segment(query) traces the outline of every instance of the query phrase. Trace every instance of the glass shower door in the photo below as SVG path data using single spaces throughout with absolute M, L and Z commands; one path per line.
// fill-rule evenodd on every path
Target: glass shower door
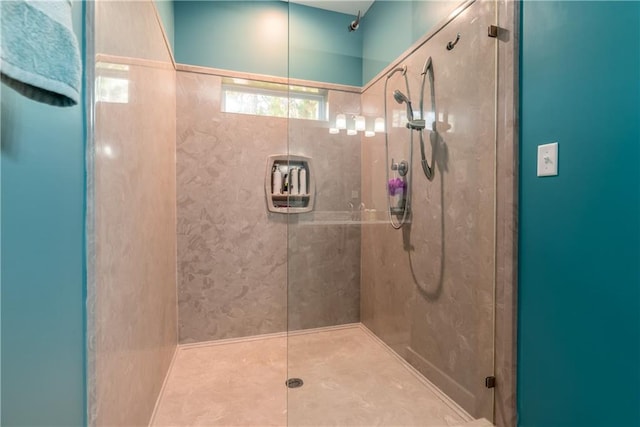
M 336 91 L 328 81 L 330 69 L 342 66 L 331 53 L 309 50 L 310 40 L 321 40 L 325 31 L 324 22 L 329 22 L 337 32 L 338 26 L 346 32 L 346 24 L 334 19 L 341 14 L 289 3 L 290 118 L 288 127 L 290 164 L 288 179 L 294 183 L 297 175 L 298 188 L 290 187 L 290 197 L 292 207 L 298 193 L 311 195 L 309 212 L 296 213 L 296 207 L 290 209 L 287 227 L 288 244 L 287 263 L 288 376 L 304 381 L 300 387 L 288 389 L 288 424 L 294 425 L 326 423 L 327 408 L 334 413 L 348 410 L 348 402 L 334 394 L 333 384 L 340 384 L 342 374 L 330 361 L 348 360 L 335 357 L 334 351 L 342 347 L 342 325 L 351 325 L 359 322 L 360 258 L 360 226 L 356 219 L 360 201 L 360 141 L 358 136 L 347 135 L 346 130 L 330 131 L 328 123 L 335 120 L 335 114 L 352 115 L 360 111 L 359 86 L 341 86 Z M 308 158 L 308 164 L 297 163 L 299 157 Z M 306 182 L 302 183 L 302 173 L 306 174 Z
M 288 377 L 295 379 L 288 390 L 288 425 L 456 425 L 475 418 L 493 419 L 493 390 L 485 385 L 494 376 L 496 101 L 496 39 L 487 36 L 487 27 L 495 23 L 495 3 L 477 0 L 454 9 L 450 3 L 374 1 L 353 33 L 347 27 L 357 17 L 289 3 L 289 63 L 291 100 L 299 85 L 322 95 L 325 109 L 315 118 L 289 118 L 287 180 L 297 179 L 298 188 L 288 190 L 300 192 L 300 156 L 311 159 L 313 170 L 305 173 L 314 180 L 312 211 L 287 214 L 287 277 Z M 354 59 L 349 52 L 353 44 L 359 46 L 359 66 L 354 74 Z M 436 27 L 421 21 L 434 14 L 444 19 Z M 291 208 L 298 195 L 289 194 Z M 311 27 L 310 18 L 323 22 Z M 300 107 L 290 104 L 290 113 Z

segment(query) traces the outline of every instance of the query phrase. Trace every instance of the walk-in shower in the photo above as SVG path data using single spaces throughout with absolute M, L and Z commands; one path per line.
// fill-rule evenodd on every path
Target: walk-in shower
M 507 403 L 496 391 L 511 390 L 506 352 L 512 341 L 504 327 L 507 274 L 501 255 L 510 244 L 501 225 L 509 213 L 498 187 L 505 135 L 510 86 L 503 82 L 499 41 L 486 35 L 489 25 L 512 26 L 510 2 L 472 0 L 458 3 L 374 1 L 368 10 L 343 12 L 291 2 L 173 1 L 173 37 L 152 1 L 122 2 L 99 0 L 88 5 L 91 30 L 88 45 L 92 94 L 88 180 L 88 280 L 89 424 L 98 425 L 220 425 L 461 425 L 478 417 L 497 422 L 510 417 Z M 446 44 L 462 35 L 452 51 Z M 416 16 L 409 25 L 399 17 Z

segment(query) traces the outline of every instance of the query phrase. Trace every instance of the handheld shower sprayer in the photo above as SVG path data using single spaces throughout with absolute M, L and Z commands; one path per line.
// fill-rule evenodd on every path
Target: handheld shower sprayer
M 411 102 L 408 97 L 399 90 L 395 89 L 393 93 L 393 96 L 397 103 L 400 104 L 404 103 L 406 104 L 407 112 L 407 119 L 410 123 L 413 119 L 413 111 L 412 107 Z
M 361 13 L 359 9 L 356 19 L 349 24 L 348 28 L 349 32 L 351 32 L 355 31 L 359 28 L 360 18 Z
M 414 116 L 412 107 L 411 102 L 408 97 L 399 90 L 394 90 L 393 95 L 396 102 L 400 104 L 405 103 L 407 110 L 407 122 L 406 127 L 410 129 L 422 131 L 425 127 L 425 121 L 421 119 L 414 119 Z
M 403 94 L 400 90 L 396 89 L 393 93 L 394 98 L 399 104 L 403 104 L 401 103 L 405 102 L 409 104 L 410 104 L 410 101 L 405 94 Z

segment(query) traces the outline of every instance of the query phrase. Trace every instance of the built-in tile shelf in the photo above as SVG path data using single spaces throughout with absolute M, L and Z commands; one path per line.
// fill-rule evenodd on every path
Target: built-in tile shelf
M 311 212 L 313 210 L 315 195 L 315 176 L 311 158 L 298 155 L 281 154 L 268 156 L 265 175 L 265 194 L 269 211 L 273 212 L 290 214 Z
M 367 210 L 361 211 L 317 211 L 299 216 L 296 224 L 303 226 L 326 225 L 362 225 L 385 224 L 389 224 L 389 217 L 387 211 Z
M 277 194 L 272 194 L 271 196 L 273 201 L 281 202 L 304 201 L 302 202 L 309 200 L 311 196 L 309 194 L 299 195 Z

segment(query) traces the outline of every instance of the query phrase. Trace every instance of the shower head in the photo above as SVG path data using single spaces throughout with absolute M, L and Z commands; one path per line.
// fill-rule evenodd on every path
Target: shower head
M 393 93 L 394 99 L 395 99 L 397 103 L 402 104 L 403 102 L 410 103 L 410 101 L 406 95 L 405 95 L 400 91 L 396 89 Z
M 356 19 L 349 24 L 348 28 L 349 32 L 351 32 L 355 31 L 359 28 L 360 18 L 361 13 L 359 10 Z
M 411 104 L 411 102 L 407 96 L 400 91 L 396 89 L 393 93 L 393 96 L 396 101 L 396 102 L 400 104 L 405 103 L 407 107 L 407 119 L 410 123 L 413 119 L 413 112 Z

